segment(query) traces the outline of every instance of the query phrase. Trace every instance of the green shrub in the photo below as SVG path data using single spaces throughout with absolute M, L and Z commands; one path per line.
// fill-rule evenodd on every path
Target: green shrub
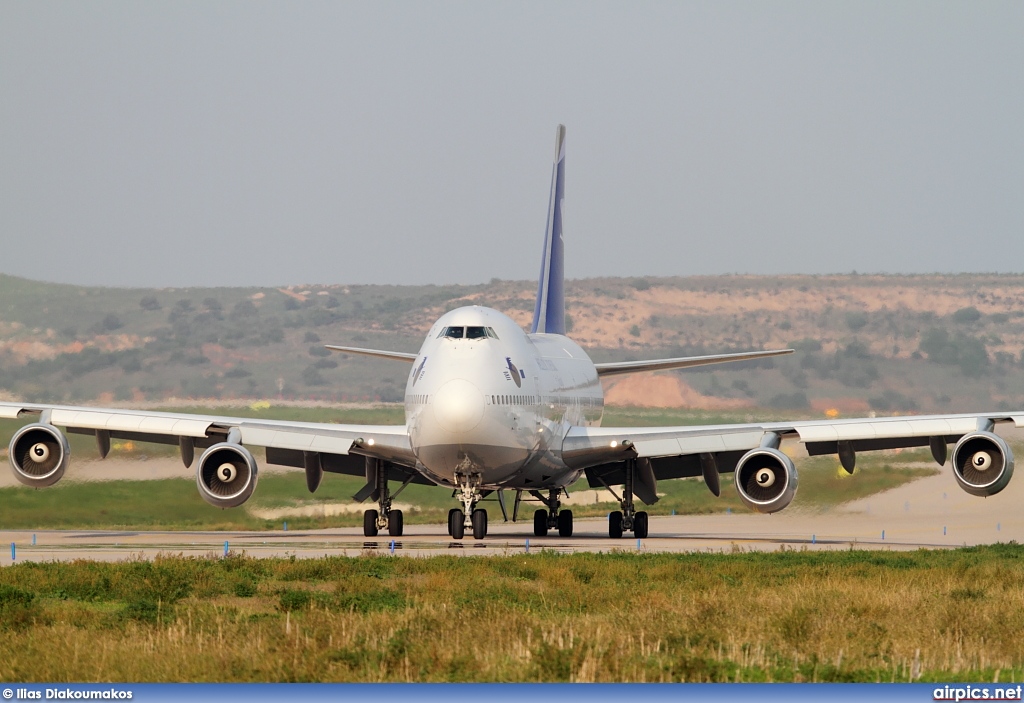
M 399 610 L 406 607 L 406 599 L 402 594 L 390 589 L 381 589 L 360 593 L 338 593 L 335 606 L 340 610 L 361 613 L 390 610 Z
M 952 316 L 953 321 L 959 323 L 969 323 L 978 321 L 982 316 L 980 312 L 977 308 L 971 306 L 956 310 Z
M 34 593 L 17 587 L 4 584 L 0 584 L 0 630 L 11 629 L 24 629 L 33 623 L 38 615 L 38 604 Z
M 845 316 L 845 320 L 847 325 L 850 330 L 855 332 L 866 326 L 869 320 L 867 313 L 860 311 L 848 311 Z
M 985 341 L 960 332 L 952 337 L 947 330 L 940 328 L 932 328 L 922 335 L 919 349 L 927 356 L 928 360 L 937 363 L 957 365 L 965 376 L 974 377 L 982 375 L 990 364 Z
M 285 590 L 280 593 L 279 600 L 279 609 L 283 612 L 301 610 L 309 605 L 312 599 L 312 595 L 309 591 L 303 590 Z
M 153 623 L 157 622 L 162 610 L 161 604 L 151 598 L 139 597 L 128 601 L 122 613 L 122 618 L 140 622 Z
M 253 597 L 257 591 L 257 587 L 255 583 L 251 581 L 241 581 L 236 583 L 233 589 L 234 594 L 238 597 L 247 598 Z
M 777 394 L 767 401 L 768 407 L 789 410 L 802 410 L 810 407 L 810 403 L 805 393 L 799 391 L 789 394 Z

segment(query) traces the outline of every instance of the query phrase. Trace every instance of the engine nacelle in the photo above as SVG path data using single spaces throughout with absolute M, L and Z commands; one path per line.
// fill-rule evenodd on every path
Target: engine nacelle
M 976 431 L 963 436 L 954 448 L 952 455 L 953 472 L 957 482 L 963 490 L 970 494 L 983 497 L 993 495 L 1004 489 L 1012 477 L 1014 461 L 1011 449 L 1001 437 L 987 431 Z
M 735 482 L 740 499 L 747 507 L 762 513 L 771 513 L 779 511 L 788 506 L 795 496 L 798 480 L 798 473 L 792 460 L 778 449 L 763 447 L 748 452 L 739 461 L 735 470 Z
M 252 494 L 256 486 L 258 469 L 253 455 L 244 447 L 238 444 L 223 442 L 209 447 L 200 457 L 196 474 L 197 487 L 202 498 L 213 506 L 223 508 L 236 507 L 244 503 Z
M 23 484 L 32 487 L 46 487 L 55 484 L 64 474 L 70 454 L 68 439 L 55 427 L 45 424 L 31 424 L 20 429 L 12 438 L 9 447 L 9 459 L 16 479 Z

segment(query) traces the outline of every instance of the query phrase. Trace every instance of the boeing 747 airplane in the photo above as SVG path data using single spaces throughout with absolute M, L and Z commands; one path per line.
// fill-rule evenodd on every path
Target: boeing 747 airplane
M 112 438 L 177 445 L 186 468 L 194 465 L 198 492 L 210 504 L 224 508 L 241 506 L 257 486 L 258 464 L 249 447 L 264 447 L 267 463 L 304 469 L 309 490 L 315 493 L 325 472 L 365 476 L 366 484 L 353 499 L 377 503 L 364 513 L 364 534 L 369 538 L 386 529 L 391 536 L 403 535 L 403 512 L 392 508 L 392 501 L 410 482 L 437 485 L 454 492 L 462 506 L 449 512 L 448 529 L 452 539 L 462 539 L 468 528 L 477 540 L 488 535 L 488 515 L 479 502 L 494 493 L 507 520 L 506 495 L 514 494 L 511 519 L 517 520 L 524 495 L 544 505 L 533 513 L 533 533 L 540 537 L 555 529 L 563 538 L 573 535 L 573 514 L 560 503 L 567 488 L 585 476 L 590 487 L 608 489 L 621 506 L 608 517 L 608 536 L 648 537 L 648 513 L 636 509 L 635 498 L 648 505 L 658 502 L 657 481 L 701 476 L 713 495 L 720 495 L 719 474 L 733 472 L 739 497 L 751 509 L 767 514 L 784 509 L 795 497 L 799 477 L 793 462 L 779 447 L 784 438 L 800 441 L 810 455 L 837 454 L 843 467 L 852 473 L 858 452 L 906 447 L 929 447 L 937 464 L 944 465 L 950 444 L 955 482 L 970 494 L 987 497 L 1005 488 L 1013 473 L 1013 456 L 1007 443 L 993 431 L 997 422 L 1024 426 L 1024 411 L 926 416 L 675 427 L 602 427 L 604 376 L 757 359 L 791 353 L 789 349 L 693 357 L 595 364 L 583 349 L 566 336 L 563 288 L 563 214 L 565 171 L 565 128 L 559 125 L 536 307 L 529 333 L 500 311 L 478 306 L 460 307 L 436 320 L 417 354 L 334 346 L 330 350 L 399 361 L 411 365 L 405 390 L 405 425 L 389 426 L 308 423 L 25 403 L 0 403 L 0 417 L 32 419 L 11 438 L 8 457 L 16 479 L 31 487 L 53 486 L 68 467 L 70 448 L 64 432 L 95 435 L 100 456 L 107 456 Z

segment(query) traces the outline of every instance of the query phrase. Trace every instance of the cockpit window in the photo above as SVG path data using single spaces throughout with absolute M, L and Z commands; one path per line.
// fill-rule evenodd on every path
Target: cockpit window
M 483 339 L 488 338 L 499 339 L 493 328 L 480 326 L 471 326 L 467 327 L 459 326 L 449 326 L 441 329 L 438 338 L 465 339 Z

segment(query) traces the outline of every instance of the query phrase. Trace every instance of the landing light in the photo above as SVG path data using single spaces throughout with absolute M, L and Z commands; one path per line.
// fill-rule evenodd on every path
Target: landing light
M 376 441 L 372 438 L 371 438 L 367 440 L 367 444 L 370 446 L 374 446 L 375 442 Z
M 610 447 L 612 448 L 616 448 L 618 444 L 617 441 L 613 440 L 612 442 L 611 440 Z

